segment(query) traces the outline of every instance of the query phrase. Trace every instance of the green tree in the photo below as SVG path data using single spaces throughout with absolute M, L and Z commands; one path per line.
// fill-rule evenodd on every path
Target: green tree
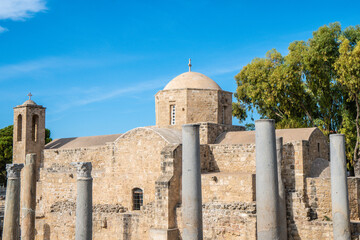
M 340 55 L 335 65 L 339 76 L 338 81 L 345 87 L 348 94 L 348 101 L 355 101 L 356 109 L 355 126 L 356 130 L 355 145 L 354 149 L 353 158 L 355 173 L 358 174 L 360 173 L 360 155 L 359 151 L 360 129 L 359 119 L 360 115 L 360 41 L 355 44 L 345 37 L 342 37 L 339 51 Z
M 13 147 L 13 125 L 11 125 L 0 130 L 0 184 L 5 184 L 6 182 L 6 164 L 8 164 L 12 163 Z M 46 129 L 45 134 L 45 142 L 48 143 L 53 140 L 50 138 L 51 133 L 49 129 Z
M 13 125 L 11 125 L 0 130 L 0 184 L 4 184 L 6 181 L 6 168 L 5 170 L 6 164 L 12 163 L 13 145 Z
M 321 27 L 313 33 L 313 37 L 306 41 L 295 41 L 289 44 L 287 56 L 283 56 L 275 49 L 269 50 L 264 58 L 256 58 L 243 68 L 235 77 L 238 86 L 235 95 L 237 101 L 233 105 L 233 115 L 239 118 L 241 123 L 247 116 L 247 112 L 255 110 L 264 118 L 275 119 L 277 128 L 319 127 L 325 135 L 336 132 L 346 133 L 348 151 L 347 156 L 351 156 L 356 145 L 353 132 L 355 128 L 355 97 L 350 97 L 350 91 L 344 82 L 349 80 L 341 80 L 338 64 L 339 59 L 342 59 L 341 46 L 346 38 L 350 47 L 355 49 L 356 42 L 360 40 L 360 26 L 349 27 L 342 31 L 340 23 L 333 23 Z M 348 64 L 344 59 L 344 66 Z

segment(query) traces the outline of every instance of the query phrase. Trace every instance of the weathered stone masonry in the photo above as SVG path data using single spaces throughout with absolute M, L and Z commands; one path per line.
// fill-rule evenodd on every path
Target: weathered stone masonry
M 182 239 L 183 233 L 181 201 L 182 176 L 182 135 L 180 129 L 183 124 L 199 124 L 201 181 L 203 224 L 203 238 L 207 240 L 243 240 L 256 239 L 256 188 L 255 133 L 240 126 L 233 126 L 231 122 L 231 93 L 224 91 L 211 79 L 199 73 L 183 73 L 171 81 L 163 90 L 158 92 L 155 97 L 156 115 L 156 126 L 135 128 L 123 134 L 88 137 L 57 139 L 46 145 L 42 141 L 45 131 L 45 109 L 30 100 L 14 109 L 14 163 L 24 163 L 26 153 L 35 153 L 40 157 L 37 161 L 36 226 L 36 240 L 52 240 L 75 239 L 76 176 L 76 170 L 69 164 L 72 162 L 90 162 L 92 166 L 93 187 L 92 230 L 93 239 L 126 240 L 158 239 L 159 235 L 166 239 Z M 317 128 L 275 130 L 276 137 L 283 137 L 283 146 L 280 173 L 284 184 L 287 216 L 287 230 L 288 240 L 305 240 L 333 239 L 332 227 L 329 158 L 329 145 L 326 137 Z M 360 231 L 358 222 L 360 215 L 360 204 L 358 200 L 360 193 L 360 180 L 356 178 L 348 178 L 352 238 L 355 240 Z M 36 142 L 33 133 L 37 134 Z

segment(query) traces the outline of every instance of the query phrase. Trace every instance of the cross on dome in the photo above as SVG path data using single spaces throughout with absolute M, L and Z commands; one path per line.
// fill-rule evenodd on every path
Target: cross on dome
M 30 91 L 28 95 L 26 95 L 30 98 L 28 99 L 31 100 L 31 97 L 33 96 Z
M 189 72 L 191 72 L 191 68 L 192 66 L 191 62 L 191 58 L 189 58 L 189 65 L 188 63 L 189 68 Z

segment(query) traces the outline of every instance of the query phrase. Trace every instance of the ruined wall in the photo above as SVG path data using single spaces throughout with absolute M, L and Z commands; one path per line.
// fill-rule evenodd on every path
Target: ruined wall
M 225 173 L 219 172 L 217 173 L 212 173 L 202 174 L 201 178 L 202 184 L 202 197 L 203 203 L 216 202 L 232 203 L 241 202 L 251 203 L 255 201 L 255 174 L 243 173 Z
M 307 192 L 307 200 L 313 214 L 312 219 L 326 220 L 332 218 L 331 205 L 331 178 L 306 178 Z M 350 209 L 350 216 L 351 220 L 359 221 L 359 213 L 360 203 L 358 200 L 360 196 L 360 178 L 350 177 L 348 179 L 349 205 Z
M 245 240 L 256 239 L 256 212 L 255 203 L 248 203 L 238 202 L 230 203 L 215 202 L 211 203 L 203 203 L 203 231 L 204 240 Z M 181 215 L 181 208 L 179 207 L 176 212 L 177 214 L 177 222 L 178 222 L 181 235 L 183 229 Z
M 147 239 L 153 218 L 151 214 L 155 198 L 155 183 L 161 173 L 161 151 L 168 143 L 152 130 L 142 128 L 133 130 L 125 134 L 114 143 L 104 146 L 73 149 L 49 149 L 44 151 L 44 165 L 41 169 L 37 195 L 37 239 L 44 239 L 45 233 L 41 235 L 41 231 L 50 232 L 52 239 L 74 239 L 75 222 L 74 208 L 76 201 L 76 171 L 70 166 L 70 162 L 85 161 L 93 162 L 93 190 L 94 220 L 100 226 L 107 225 L 94 231 L 94 239 L 103 239 L 102 235 L 109 237 L 105 239 L 117 239 L 120 230 L 128 232 L 124 235 L 143 236 L 137 239 Z M 146 208 L 151 210 L 132 211 L 132 189 L 137 187 L 143 190 L 143 202 Z M 119 224 L 127 219 L 133 228 L 122 230 Z M 133 237 L 121 239 L 135 239 Z
M 181 219 L 181 174 L 181 145 L 168 143 L 152 131 L 144 129 L 135 129 L 122 136 L 116 143 L 94 148 L 46 150 L 44 167 L 41 172 L 41 180 L 38 185 L 37 239 L 74 239 L 76 176 L 75 170 L 68 165 L 71 161 L 89 161 L 93 162 L 94 192 L 94 239 L 158 239 L 159 230 L 182 232 Z M 217 144 L 201 144 L 201 151 L 204 239 L 233 240 L 244 239 L 256 239 L 255 164 L 255 144 L 245 144 L 221 145 Z M 332 239 L 330 184 L 329 179 L 313 178 L 306 178 L 306 164 L 313 160 L 313 146 L 307 141 L 293 141 L 284 144 L 282 168 L 282 176 L 286 187 L 288 227 L 289 239 L 301 240 Z M 349 190 L 351 214 L 352 219 L 359 220 L 359 179 L 349 178 Z M 131 191 L 135 186 L 144 190 L 144 207 L 139 211 L 132 211 Z M 202 124 L 204 131 L 208 131 L 217 124 Z M 353 224 L 354 229 L 360 228 Z
M 210 157 L 214 164 L 216 169 L 221 172 L 230 172 L 251 173 L 255 173 L 256 169 L 255 162 L 255 144 L 236 144 L 228 145 L 210 144 Z
M 229 125 L 221 124 L 217 124 L 211 123 L 205 122 L 207 123 L 200 123 L 200 127 L 199 131 L 200 135 L 200 143 L 203 144 L 211 144 L 215 143 L 216 138 L 222 133 L 224 132 L 231 131 L 243 131 L 246 129 L 242 126 Z
M 182 150 L 181 145 L 176 144 L 167 146 L 162 150 L 161 155 L 162 159 L 161 166 L 162 173 L 155 183 L 155 207 L 154 216 L 150 225 L 152 229 L 150 235 L 151 239 L 157 240 L 162 239 L 161 236 L 169 231 L 172 231 L 174 235 L 178 235 L 176 219 L 176 207 L 179 202 L 181 202 L 181 190 Z M 153 229 L 157 229 L 154 232 Z
M 149 204 L 143 207 L 140 211 L 134 212 L 126 212 L 126 209 L 118 205 L 104 204 L 105 205 L 95 204 L 93 207 L 93 239 L 120 240 L 148 239 L 149 230 L 148 225 L 152 221 L 154 209 L 152 204 Z M 44 218 L 36 218 L 36 231 L 37 229 L 36 239 L 47 240 L 54 240 L 75 239 L 75 203 L 66 202 L 53 207 L 53 211 Z
M 308 161 L 309 156 L 308 145 L 309 143 L 306 141 L 293 141 L 283 144 L 283 149 L 282 174 L 281 172 L 285 187 L 287 191 L 304 191 L 304 162 Z

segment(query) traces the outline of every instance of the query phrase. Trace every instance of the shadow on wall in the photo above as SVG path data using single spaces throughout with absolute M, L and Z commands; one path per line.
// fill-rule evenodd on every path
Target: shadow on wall
M 284 181 L 284 185 L 286 193 L 286 202 L 287 216 L 288 238 L 291 239 L 301 239 L 299 235 L 297 227 L 295 223 L 295 214 L 296 212 L 294 208 L 294 201 L 297 201 L 298 198 L 300 198 L 299 193 L 295 189 L 295 149 L 294 145 L 292 143 L 288 143 L 283 145 L 283 151 L 282 156 L 283 154 L 282 165 L 281 167 L 282 171 L 281 176 Z
M 45 240 L 50 240 L 51 238 L 50 239 L 51 234 L 50 227 L 48 224 L 44 224 L 43 229 L 43 235 L 44 233 L 43 238 Z
M 200 145 L 200 149 L 201 173 L 220 172 L 219 168 L 215 159 L 212 151 L 209 146 L 210 145 Z
M 307 177 L 316 178 L 316 177 L 325 178 L 330 178 L 330 168 L 329 164 L 330 162 L 328 160 L 320 158 L 316 158 L 312 163 L 310 170 L 310 171 Z
M 75 137 L 73 138 L 64 138 L 55 140 L 47 144 L 46 149 L 54 149 L 59 148 L 72 141 L 78 138 Z

